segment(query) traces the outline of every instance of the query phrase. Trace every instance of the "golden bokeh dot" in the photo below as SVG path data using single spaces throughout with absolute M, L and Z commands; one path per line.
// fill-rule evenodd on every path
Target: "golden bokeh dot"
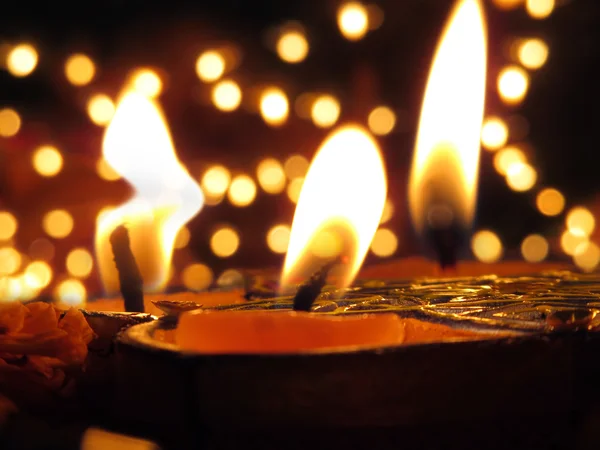
M 493 232 L 489 230 L 481 230 L 474 234 L 471 241 L 471 248 L 473 253 L 477 259 L 485 263 L 493 263 L 501 258 L 503 251 L 502 243 L 498 236 Z
M 87 296 L 86 288 L 80 280 L 76 279 L 68 279 L 61 282 L 56 289 L 55 295 L 59 301 L 67 305 L 74 306 L 78 306 L 85 303 Z
M 151 98 L 155 98 L 159 96 L 162 91 L 163 85 L 162 81 L 157 72 L 151 69 L 145 68 L 136 71 L 131 80 L 132 85 L 134 90 L 144 96 Z
M 229 171 L 225 166 L 217 165 L 209 168 L 204 174 L 201 181 L 201 185 L 205 193 L 206 194 L 213 197 L 224 195 L 228 188 L 231 180 L 231 175 Z
M 17 134 L 21 126 L 21 119 L 17 112 L 13 109 L 9 108 L 5 108 L 0 110 L 0 136 L 6 138 L 11 137 Z
M 286 94 L 281 89 L 272 87 L 264 90 L 261 95 L 260 100 L 260 112 L 263 119 L 267 124 L 274 126 L 282 125 L 287 119 L 289 111 L 289 103 Z
M 343 238 L 335 230 L 322 230 L 314 236 L 309 245 L 309 248 L 312 254 L 317 257 L 327 259 L 336 257 L 343 251 Z
M 16 273 L 20 269 L 22 262 L 22 256 L 15 248 L 11 247 L 2 247 L 0 250 L 0 276 L 10 275 Z
M 283 224 L 273 226 L 268 232 L 266 238 L 269 249 L 274 253 L 283 254 L 287 252 L 290 236 L 291 231 L 290 226 Z
M 568 229 L 572 234 L 580 236 L 585 236 L 589 237 L 595 229 L 595 219 L 593 214 L 587 208 L 579 206 L 571 209 L 567 214 L 566 223 Z
M 174 248 L 179 249 L 185 248 L 188 244 L 190 240 L 191 234 L 188 227 L 184 225 L 179 231 L 176 237 L 175 243 L 174 244 Z
M 304 181 L 304 177 L 299 177 L 291 180 L 288 185 L 286 193 L 288 197 L 292 203 L 297 203 L 301 192 Z
M 7 56 L 6 63 L 7 69 L 13 76 L 20 77 L 26 76 L 32 73 L 36 67 L 38 62 L 38 54 L 35 48 L 29 44 L 22 43 L 17 45 L 11 49 Z
M 370 111 L 367 122 L 369 128 L 375 135 L 387 135 L 392 131 L 396 123 L 396 116 L 392 109 L 386 106 L 379 106 Z
M 284 163 L 284 171 L 288 179 L 300 178 L 305 176 L 308 170 L 310 164 L 307 158 L 301 155 L 291 155 Z
M 59 210 L 61 209 L 48 212 L 43 218 L 42 225 L 45 232 L 50 236 L 57 239 L 67 237 L 71 232 L 75 223 L 70 213 L 65 210 Z
M 212 93 L 212 100 L 214 105 L 219 109 L 226 112 L 230 112 L 236 110 L 240 105 L 242 97 L 242 92 L 238 84 L 231 80 L 223 80 L 214 86 Z
M 561 192 L 553 188 L 545 188 L 539 192 L 536 198 L 536 206 L 541 213 L 547 216 L 555 216 L 559 214 L 564 210 L 565 204 L 565 197 Z
M 15 234 L 17 230 L 18 226 L 18 222 L 15 216 L 11 213 L 7 211 L 0 211 L 0 241 L 12 239 Z
M 42 261 L 36 261 L 29 263 L 24 272 L 28 277 L 29 282 L 34 288 L 41 289 L 49 285 L 52 279 L 53 275 L 52 268 L 46 262 Z
M 252 178 L 247 175 L 239 175 L 234 177 L 229 187 L 228 196 L 229 201 L 234 205 L 240 207 L 244 207 L 250 205 L 255 199 L 257 191 L 256 185 Z
M 88 114 L 93 123 L 100 126 L 104 126 L 110 123 L 115 112 L 115 105 L 111 98 L 104 94 L 95 94 L 88 100 L 87 109 Z
M 68 253 L 66 260 L 66 268 L 70 275 L 79 278 L 87 278 L 91 273 L 93 266 L 93 258 L 90 252 L 84 248 L 77 248 Z
M 529 85 L 529 77 L 526 71 L 518 66 L 512 65 L 506 67 L 501 70 L 498 76 L 497 83 L 498 91 L 501 98 L 505 103 L 512 105 L 520 103 L 526 95 Z
M 78 53 L 76 54 L 70 55 L 65 64 L 65 75 L 70 83 L 76 86 L 81 86 L 89 84 L 95 76 L 96 69 L 94 63 L 91 58 L 84 54 Z
M 181 275 L 182 281 L 185 287 L 188 289 L 196 291 L 201 291 L 206 289 L 211 285 L 213 278 L 213 272 L 208 266 L 198 263 L 194 263 L 185 267 Z
M 548 255 L 549 249 L 549 245 L 547 240 L 542 236 L 538 234 L 533 234 L 528 236 L 522 241 L 521 248 L 521 252 L 524 259 L 529 262 L 540 262 L 544 260 Z
M 309 49 L 309 44 L 304 34 L 298 31 L 287 31 L 280 36 L 277 42 L 276 47 L 277 53 L 282 60 L 289 63 L 298 63 L 302 61 L 307 57 Z
M 339 102 L 336 98 L 330 95 L 321 95 L 313 102 L 311 109 L 311 117 L 314 124 L 321 128 L 326 128 L 330 127 L 336 123 L 339 117 L 341 109 Z
M 215 255 L 222 258 L 226 258 L 232 256 L 238 249 L 240 241 L 238 233 L 233 229 L 229 227 L 224 227 L 219 229 L 211 236 L 210 243 L 211 249 Z
M 509 146 L 497 152 L 494 157 L 494 166 L 497 172 L 502 175 L 506 175 L 513 165 L 527 162 L 526 161 L 526 157 L 522 150 L 517 147 L 513 146 Z
M 506 181 L 511 190 L 518 192 L 524 192 L 530 190 L 535 184 L 537 180 L 537 173 L 531 165 L 522 162 L 520 163 L 516 163 L 510 166 L 506 174 Z
M 233 269 L 228 269 L 221 273 L 216 282 L 218 286 L 224 288 L 238 286 L 243 286 L 245 281 L 244 275 L 240 271 Z
M 257 170 L 257 177 L 259 184 L 264 191 L 270 194 L 277 194 L 282 192 L 286 186 L 286 178 L 284 170 L 280 162 L 272 158 L 267 158 L 259 163 Z
M 31 243 L 29 247 L 28 252 L 29 257 L 33 259 L 37 259 L 45 261 L 51 261 L 55 254 L 55 248 L 52 242 L 45 238 L 38 238 Z
M 196 72 L 198 77 L 205 82 L 213 82 L 219 79 L 224 74 L 226 66 L 225 58 L 217 51 L 213 50 L 209 50 L 202 53 L 198 58 L 196 62 Z
M 533 39 L 528 39 L 520 43 L 517 51 L 519 60 L 524 67 L 534 70 L 542 67 L 547 61 L 549 53 L 548 45 L 542 40 L 538 38 L 531 38 Z
M 380 220 L 380 224 L 384 224 L 385 223 L 391 219 L 394 213 L 394 206 L 390 199 L 386 199 L 382 213 L 381 219 Z
M 370 248 L 372 253 L 380 257 L 388 257 L 394 254 L 398 247 L 398 239 L 395 233 L 389 229 L 385 228 L 379 228 L 376 232 L 373 238 Z
M 60 152 L 55 146 L 45 145 L 35 149 L 32 160 L 34 169 L 41 175 L 45 177 L 51 177 L 56 175 L 61 171 L 63 164 L 63 158 Z
M 545 19 L 552 13 L 555 6 L 555 0 L 526 0 L 525 4 L 526 10 L 529 16 L 535 19 Z
M 573 256 L 576 250 L 579 245 L 588 241 L 588 237 L 581 235 L 576 235 L 572 233 L 568 230 L 566 230 L 561 234 L 560 244 L 563 251 L 568 255 Z
M 492 0 L 492 3 L 498 8 L 502 10 L 509 10 L 514 9 L 518 7 L 523 4 L 524 0 Z
M 121 178 L 121 175 L 113 169 L 106 159 L 100 157 L 96 164 L 96 170 L 98 175 L 103 179 L 109 181 L 115 181 Z
M 509 131 L 505 121 L 497 117 L 489 117 L 484 120 L 481 132 L 481 142 L 483 147 L 488 150 L 493 151 L 497 150 L 504 146 L 508 139 Z
M 352 41 L 357 41 L 364 37 L 369 28 L 369 24 L 368 11 L 362 3 L 352 1 L 342 4 L 339 8 L 337 14 L 337 21 L 340 31 L 345 38 Z
M 591 272 L 597 267 L 600 262 L 600 249 L 596 243 L 592 242 L 584 242 L 578 245 L 574 253 L 573 259 L 575 264 L 581 269 L 586 272 Z

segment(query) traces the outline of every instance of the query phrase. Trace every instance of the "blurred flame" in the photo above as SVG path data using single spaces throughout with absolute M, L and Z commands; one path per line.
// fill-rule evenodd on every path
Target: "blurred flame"
M 298 277 L 306 275 L 323 263 L 310 250 L 315 240 L 332 228 L 341 227 L 348 235 L 350 244 L 343 255 L 348 258 L 348 263 L 344 265 L 339 277 L 339 286 L 346 286 L 350 284 L 361 266 L 378 226 L 386 200 L 387 186 L 384 164 L 380 151 L 375 141 L 367 131 L 356 125 L 348 125 L 339 128 L 329 135 L 319 149 L 306 175 L 295 212 L 282 277 L 282 285 L 288 284 Z
M 413 223 L 418 230 L 422 230 L 432 210 L 441 206 L 466 227 L 472 222 L 475 207 L 480 146 L 479 140 L 484 108 L 486 69 L 486 29 L 480 0 L 459 0 L 444 31 L 433 62 L 424 98 L 409 185 L 409 204 Z
M 128 91 L 119 103 L 113 119 L 105 132 L 103 146 L 103 156 L 110 165 L 132 185 L 135 194 L 128 202 L 117 208 L 98 216 L 95 246 L 99 269 L 106 292 L 119 291 L 118 276 L 113 259 L 109 236 L 118 225 L 125 224 L 129 231 L 132 250 L 140 269 L 146 291 L 157 291 L 163 288 L 168 280 L 169 269 L 175 240 L 180 229 L 199 212 L 203 204 L 202 191 L 177 158 L 166 122 L 158 106 L 153 100 L 133 91 Z

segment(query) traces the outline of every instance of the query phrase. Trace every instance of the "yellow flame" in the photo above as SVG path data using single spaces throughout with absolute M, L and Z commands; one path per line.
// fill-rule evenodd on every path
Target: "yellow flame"
M 429 214 L 436 207 L 450 208 L 453 217 L 466 226 L 472 222 L 477 191 L 477 178 L 480 150 L 480 132 L 483 118 L 486 71 L 486 29 L 482 6 L 479 0 L 459 0 L 456 5 L 440 41 L 430 72 L 422 108 L 409 185 L 409 204 L 413 223 L 418 230 L 422 230 Z
M 310 252 L 311 244 L 330 228 L 340 227 L 346 232 L 350 243 L 344 253 L 348 260 L 339 275 L 338 282 L 339 286 L 348 286 L 358 271 L 368 250 L 379 223 L 386 199 L 387 187 L 384 163 L 377 143 L 365 129 L 356 125 L 347 125 L 339 128 L 327 137 L 316 154 L 306 175 L 295 212 L 289 243 L 282 275 L 282 285 L 288 284 L 311 271 L 324 261 L 317 261 Z
M 169 270 L 175 240 L 180 229 L 199 212 L 203 204 L 203 196 L 201 190 L 177 157 L 166 122 L 157 104 L 151 99 L 135 91 L 125 93 L 118 105 L 114 116 L 104 135 L 103 155 L 110 166 L 131 184 L 135 193 L 128 202 L 117 208 L 98 216 L 95 246 L 100 273 L 106 292 L 116 292 L 119 286 L 117 273 L 109 240 L 110 235 L 117 226 L 125 224 L 129 231 L 132 250 L 138 263 L 146 291 L 157 291 L 163 288 L 168 280 Z

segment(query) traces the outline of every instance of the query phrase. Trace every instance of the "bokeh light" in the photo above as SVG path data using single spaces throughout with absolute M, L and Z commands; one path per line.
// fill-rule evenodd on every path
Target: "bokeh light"
M 57 239 L 64 238 L 70 234 L 74 225 L 73 217 L 65 210 L 59 210 L 61 209 L 48 212 L 43 218 L 42 225 L 45 232 L 50 236 Z
M 529 84 L 529 77 L 526 71 L 518 66 L 512 65 L 504 68 L 499 72 L 497 83 L 498 91 L 501 98 L 505 103 L 512 105 L 520 103 L 526 95 Z
M 537 19 L 544 19 L 548 17 L 552 12 L 555 6 L 555 0 L 526 0 L 525 6 L 526 10 L 530 17 Z
M 263 119 L 268 125 L 278 126 L 284 123 L 288 117 L 289 109 L 289 103 L 286 94 L 281 89 L 272 87 L 263 91 L 260 98 L 260 112 Z
M 182 281 L 185 287 L 188 289 L 196 291 L 201 291 L 206 289 L 211 285 L 213 278 L 213 272 L 208 266 L 198 263 L 194 263 L 186 266 L 181 275 Z
M 288 185 L 286 192 L 288 197 L 293 204 L 297 203 L 299 198 L 300 194 L 304 181 L 304 177 L 299 177 L 291 180 Z
M 548 45 L 542 40 L 538 38 L 532 38 L 520 42 L 517 52 L 519 60 L 524 67 L 534 70 L 542 67 L 547 61 L 549 53 Z
M 568 230 L 573 234 L 579 236 L 585 236 L 589 237 L 595 229 L 595 219 L 593 214 L 587 208 L 579 206 L 571 209 L 567 214 L 566 223 Z
M 115 112 L 115 105 L 111 98 L 104 94 L 94 94 L 89 100 L 87 104 L 87 111 L 90 118 L 94 124 L 101 126 L 107 125 L 111 120 Z
M 483 123 L 481 133 L 481 142 L 483 147 L 488 150 L 494 151 L 504 146 L 508 139 L 509 130 L 505 122 L 498 117 L 487 117 Z
M 372 253 L 380 257 L 388 257 L 394 254 L 398 247 L 398 239 L 394 232 L 389 229 L 385 228 L 379 228 L 376 232 L 373 238 L 370 248 Z
M 84 248 L 77 248 L 68 253 L 66 260 L 66 268 L 70 275 L 79 278 L 87 278 L 91 273 L 93 266 L 93 258 L 90 252 Z
M 338 26 L 343 36 L 347 39 L 353 41 L 359 40 L 364 37 L 368 30 L 369 24 L 368 12 L 364 5 L 358 2 L 352 2 L 343 3 L 339 8 L 337 14 L 337 18 Z
M 572 233 L 568 230 L 566 230 L 561 234 L 560 244 L 563 251 L 568 255 L 573 256 L 576 250 L 579 245 L 588 241 L 588 237 L 583 235 L 576 235 Z
M 299 63 L 305 59 L 309 50 L 309 44 L 304 34 L 296 30 L 284 32 L 279 38 L 276 45 L 276 49 L 277 53 L 282 60 L 289 63 Z
M 12 239 L 15 234 L 17 230 L 18 226 L 18 222 L 15 216 L 11 213 L 7 211 L 0 211 L 0 241 Z
M 291 231 L 290 226 L 283 224 L 273 226 L 268 232 L 266 239 L 268 247 L 271 251 L 275 253 L 282 254 L 286 253 L 288 247 L 290 235 Z
M 530 190 L 535 184 L 537 180 L 537 173 L 535 169 L 527 163 L 519 162 L 510 166 L 506 174 L 506 181 L 511 190 L 519 192 L 524 192 Z
M 239 235 L 233 228 L 227 227 L 222 227 L 215 232 L 211 237 L 210 244 L 211 249 L 215 255 L 222 258 L 226 258 L 232 256 L 238 249 L 240 242 Z
M 545 188 L 539 192 L 536 198 L 536 206 L 541 213 L 547 216 L 555 216 L 559 214 L 564 210 L 565 204 L 565 197 L 561 192 L 553 188 Z
M 367 120 L 368 126 L 372 133 L 376 135 L 388 135 L 393 129 L 396 122 L 396 116 L 392 109 L 386 106 L 378 106 L 370 112 Z
M 255 199 L 257 191 L 256 185 L 252 178 L 246 175 L 239 175 L 234 177 L 229 187 L 228 194 L 229 201 L 234 205 L 240 207 L 244 207 L 250 205 Z
M 102 157 L 96 162 L 96 170 L 98 175 L 103 179 L 107 181 L 115 181 L 121 178 L 121 175 L 113 169 L 111 165 Z
M 65 74 L 68 81 L 75 86 L 81 86 L 89 84 L 95 76 L 96 69 L 93 61 L 85 54 L 77 53 L 79 54 L 70 55 L 65 64 Z
M 313 102 L 311 109 L 311 117 L 314 124 L 321 128 L 326 128 L 330 127 L 336 123 L 339 117 L 341 108 L 338 100 L 334 97 L 330 95 L 321 95 Z
M 201 186 L 206 196 L 210 198 L 220 198 L 224 195 L 228 188 L 231 180 L 231 175 L 229 171 L 225 166 L 217 165 L 209 168 L 204 174 L 201 180 Z
M 28 281 L 32 287 L 37 289 L 41 289 L 49 285 L 52 279 L 53 275 L 52 269 L 46 262 L 42 261 L 36 261 L 29 263 L 24 272 L 27 277 Z
M 291 155 L 284 163 L 284 171 L 286 175 L 289 180 L 296 178 L 304 177 L 308 170 L 310 164 L 307 158 L 301 155 Z
M 575 264 L 584 271 L 589 272 L 593 271 L 597 267 L 600 262 L 600 249 L 596 243 L 587 241 L 578 245 L 574 253 L 573 259 Z
M 212 100 L 214 105 L 219 109 L 226 112 L 230 112 L 236 110 L 240 105 L 242 96 L 242 92 L 238 84 L 231 80 L 223 80 L 214 86 L 212 93 Z
M 506 175 L 508 172 L 514 165 L 526 162 L 526 158 L 524 153 L 520 148 L 513 146 L 509 146 L 497 152 L 494 157 L 494 166 L 497 172 L 502 175 Z
M 21 119 L 17 112 L 10 108 L 5 108 L 0 110 L 0 136 L 6 138 L 11 137 L 17 134 L 21 126 Z
M 53 243 L 49 240 L 45 238 L 38 238 L 33 241 L 30 245 L 28 250 L 28 254 L 31 259 L 41 260 L 46 261 L 50 261 L 54 258 L 55 252 L 55 248 Z
M 208 82 L 213 82 L 219 79 L 224 74 L 226 66 L 225 58 L 217 51 L 213 50 L 209 50 L 202 53 L 198 58 L 196 62 L 196 72 L 201 81 Z
M 36 67 L 38 62 L 38 54 L 35 48 L 29 44 L 22 43 L 17 45 L 11 49 L 7 56 L 6 63 L 7 69 L 13 76 L 20 77 L 26 76 L 32 73 Z
M 244 275 L 240 271 L 233 269 L 227 269 L 220 275 L 216 281 L 217 285 L 222 288 L 229 288 L 237 286 L 243 286 L 245 281 Z
M 34 169 L 41 175 L 45 177 L 51 177 L 57 175 L 63 167 L 63 158 L 57 147 L 46 145 L 36 149 L 33 155 L 32 161 Z
M 524 0 L 492 0 L 492 3 L 497 7 L 502 10 L 509 10 L 514 9 L 523 4 Z
M 390 199 L 386 199 L 386 200 L 380 221 L 380 225 L 385 223 L 391 219 L 394 213 L 394 206 Z
M 76 279 L 68 279 L 63 281 L 57 286 L 55 295 L 58 301 L 71 306 L 78 306 L 85 303 L 87 296 L 86 288 L 80 280 Z
M 310 250 L 313 255 L 320 258 L 329 259 L 336 257 L 343 251 L 343 239 L 335 230 L 322 230 L 314 237 L 310 243 Z
M 542 236 L 538 234 L 533 234 L 528 236 L 522 241 L 521 248 L 521 252 L 523 257 L 526 261 L 534 263 L 543 261 L 548 255 L 549 249 L 549 245 L 547 240 Z
M 174 244 L 174 248 L 179 249 L 185 248 L 188 244 L 190 240 L 191 236 L 190 230 L 187 226 L 183 226 L 179 231 L 176 237 L 176 239 Z
M 135 91 L 149 98 L 156 98 L 162 92 L 163 84 L 161 78 L 154 70 L 145 68 L 146 69 L 140 69 L 136 71 L 131 80 L 132 86 Z
M 498 236 L 493 232 L 489 230 L 481 230 L 474 234 L 471 241 L 471 248 L 473 253 L 477 259 L 485 263 L 493 263 L 501 258 L 503 251 L 502 243 Z
M 286 179 L 283 167 L 280 162 L 272 158 L 267 158 L 259 163 L 257 170 L 257 177 L 259 184 L 264 191 L 270 194 L 276 194 L 280 193 L 285 189 L 286 183 Z
M 11 247 L 2 247 L 0 250 L 0 276 L 10 275 L 16 273 L 20 268 L 22 263 L 22 259 L 21 255 L 15 248 Z

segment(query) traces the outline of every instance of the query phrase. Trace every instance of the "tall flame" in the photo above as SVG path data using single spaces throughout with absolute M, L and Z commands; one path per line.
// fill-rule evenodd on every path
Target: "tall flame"
M 486 76 L 486 25 L 480 0 L 458 0 L 439 43 L 430 72 L 422 108 L 409 185 L 409 205 L 414 227 L 421 231 L 430 220 L 454 220 L 467 228 L 473 220 L 477 191 L 477 178 L 480 148 L 480 134 L 484 108 Z M 438 217 L 432 218 L 432 213 L 437 213 Z
M 95 245 L 99 268 L 105 290 L 111 293 L 119 290 L 118 278 L 109 241 L 110 234 L 118 225 L 125 224 L 129 230 L 132 250 L 140 269 L 146 291 L 160 291 L 167 283 L 175 238 L 180 228 L 199 212 L 204 202 L 202 191 L 177 158 L 167 124 L 157 104 L 152 100 L 135 91 L 127 91 L 121 99 L 112 120 L 105 133 L 103 144 L 103 156 L 113 169 L 125 178 L 133 187 L 134 195 L 127 203 L 98 216 Z
M 366 130 L 356 125 L 347 125 L 339 128 L 330 134 L 322 144 L 313 160 L 305 178 L 294 216 L 290 238 L 282 275 L 282 285 L 286 285 L 300 277 L 306 275 L 323 263 L 311 250 L 311 244 L 330 229 L 343 232 L 347 244 L 342 254 L 348 260 L 338 278 L 340 287 L 348 286 L 358 271 L 365 257 L 378 226 L 384 207 L 387 191 L 387 184 L 383 159 L 376 142 Z

